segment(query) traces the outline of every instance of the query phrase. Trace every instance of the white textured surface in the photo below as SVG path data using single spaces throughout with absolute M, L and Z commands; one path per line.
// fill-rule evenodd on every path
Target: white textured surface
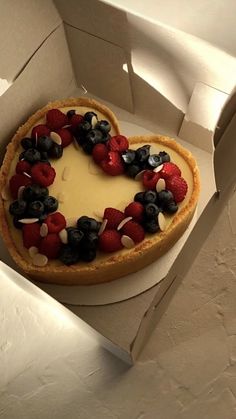
M 0 281 L 0 417 L 6 419 L 49 419 L 53 418 L 112 419 L 231 419 L 236 418 L 236 229 L 236 193 L 225 209 L 192 268 L 180 287 L 135 366 L 130 368 L 102 349 L 83 332 L 79 323 L 68 315 L 66 311 L 55 306 L 32 295 L 12 282 Z

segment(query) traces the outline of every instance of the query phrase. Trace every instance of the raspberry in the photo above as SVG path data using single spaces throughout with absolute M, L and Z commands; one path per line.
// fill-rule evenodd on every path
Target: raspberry
M 113 136 L 108 142 L 108 147 L 111 151 L 115 151 L 122 152 L 128 149 L 129 148 L 129 144 L 128 140 L 125 136 L 121 135 L 116 135 L 118 136 Z
M 132 202 L 126 207 L 124 212 L 126 217 L 132 217 L 135 221 L 140 222 L 142 221 L 144 212 L 144 206 L 139 202 Z
M 108 154 L 107 158 L 100 163 L 101 166 L 105 173 L 106 173 L 112 176 L 116 176 L 121 174 L 124 173 L 124 165 L 121 157 L 119 153 L 115 151 L 109 151 Z
M 105 144 L 99 143 L 100 144 L 96 144 L 93 149 L 92 154 L 94 161 L 98 164 L 102 161 L 106 159 L 108 155 L 108 150 Z
M 38 223 L 33 223 L 31 224 L 25 224 L 22 229 L 23 238 L 23 242 L 24 246 L 28 249 L 33 246 L 38 247 L 41 239 L 40 232 L 40 224 Z
M 181 176 L 181 172 L 179 168 L 176 164 L 169 162 L 165 162 L 162 169 L 159 173 L 161 178 L 168 179 L 173 176 Z
M 143 180 L 143 184 L 146 190 L 155 190 L 156 188 L 157 181 L 160 179 L 160 175 L 158 171 L 157 173 L 151 170 L 147 170 L 143 173 L 142 182 Z
M 58 233 L 63 229 L 66 227 L 66 222 L 65 218 L 61 213 L 57 212 L 56 212 L 47 216 L 47 217 L 44 222 L 47 224 L 49 233 Z
M 133 243 L 138 243 L 144 240 L 145 236 L 145 232 L 142 226 L 136 222 L 134 221 L 128 221 L 122 228 L 121 230 L 123 234 L 128 236 L 135 242 Z
M 61 144 L 64 149 L 66 147 L 73 142 L 73 136 L 69 130 L 65 128 L 62 128 L 56 131 L 56 133 L 61 137 L 62 143 L 63 144 Z
M 75 133 L 80 124 L 84 121 L 84 120 L 83 116 L 78 114 L 75 114 L 70 118 L 69 123 L 71 125 L 70 130 L 71 128 L 72 133 Z
M 58 109 L 52 109 L 47 112 L 46 117 L 47 125 L 50 129 L 54 131 L 59 129 L 66 125 L 68 122 L 67 116 L 62 112 Z
M 186 182 L 182 177 L 178 176 L 174 176 L 166 180 L 166 189 L 172 192 L 174 199 L 176 203 L 183 201 L 184 197 L 185 198 L 188 188 L 188 186 Z
M 99 237 L 99 246 L 100 250 L 107 253 L 111 253 L 122 249 L 123 246 L 121 242 L 121 235 L 118 231 L 110 229 L 109 230 L 105 230 Z
M 31 164 L 25 160 L 22 160 L 18 162 L 16 166 L 16 173 L 19 174 L 23 174 L 25 172 L 29 174 L 30 174 L 31 170 Z
M 17 199 L 18 193 L 19 188 L 22 186 L 26 186 L 31 184 L 32 183 L 32 179 L 22 174 L 16 174 L 12 176 L 9 182 L 9 185 L 12 196 L 15 199 Z
M 46 187 L 52 184 L 55 178 L 56 174 L 55 169 L 49 165 L 45 163 L 37 163 L 32 167 L 31 172 L 32 180 L 38 185 Z
M 38 138 L 42 136 L 49 136 L 50 134 L 50 130 L 46 125 L 40 124 L 36 126 L 32 129 L 31 136 L 33 138 Z
M 39 252 L 46 256 L 47 256 L 48 259 L 55 259 L 58 257 L 60 250 L 62 246 L 62 243 L 58 235 L 54 233 L 51 233 L 46 236 L 47 237 L 42 238 L 39 247 Z
M 109 229 L 116 229 L 120 223 L 125 217 L 125 214 L 119 210 L 118 210 L 114 208 L 106 208 L 104 212 L 104 214 L 103 218 L 108 220 L 107 225 L 106 227 Z

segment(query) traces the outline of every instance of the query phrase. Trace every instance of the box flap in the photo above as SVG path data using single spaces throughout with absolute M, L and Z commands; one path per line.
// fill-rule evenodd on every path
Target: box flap
M 219 142 L 232 118 L 236 111 L 236 87 L 235 87 L 225 103 L 221 113 L 219 117 L 214 135 L 214 140 L 215 148 Z

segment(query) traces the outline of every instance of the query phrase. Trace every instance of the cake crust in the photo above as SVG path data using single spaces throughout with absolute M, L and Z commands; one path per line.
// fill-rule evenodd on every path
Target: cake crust
M 171 223 L 167 230 L 148 237 L 142 242 L 129 251 L 124 253 L 122 251 L 102 259 L 95 261 L 91 264 L 83 264 L 52 266 L 49 261 L 48 266 L 42 267 L 38 267 L 31 264 L 22 257 L 19 253 L 12 239 L 5 212 L 4 201 L 1 193 L 0 198 L 0 227 L 2 236 L 7 247 L 13 259 L 16 263 L 26 274 L 30 278 L 42 282 L 66 285 L 87 285 L 107 282 L 138 271 L 156 260 L 170 249 L 182 235 L 188 226 L 193 216 L 197 204 L 200 191 L 200 180 L 199 171 L 196 162 L 191 153 L 180 145 L 173 139 L 165 136 L 155 135 L 147 136 L 136 136 L 128 138 L 131 146 L 138 143 L 156 143 L 164 147 L 167 146 L 175 151 L 184 158 L 191 170 L 193 178 L 193 189 L 191 197 L 184 207 L 179 210 L 173 218 Z M 38 120 L 43 117 L 49 109 L 76 106 L 84 106 L 92 108 L 103 113 L 111 123 L 116 133 L 120 134 L 118 123 L 114 114 L 105 106 L 91 99 L 85 98 L 71 98 L 50 103 L 38 111 L 28 119 L 26 123 L 19 128 L 8 146 L 2 167 L 0 173 L 0 189 L 2 192 L 6 184 L 9 171 L 13 157 L 20 144 L 21 140 Z

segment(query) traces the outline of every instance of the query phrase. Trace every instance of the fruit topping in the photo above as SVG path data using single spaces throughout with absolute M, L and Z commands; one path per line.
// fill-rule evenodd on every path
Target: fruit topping
M 159 227 L 158 220 L 156 219 L 148 219 L 144 221 L 143 225 L 146 232 L 153 234 L 159 231 Z
M 159 152 L 159 156 L 161 157 L 162 163 L 167 162 L 171 161 L 170 160 L 170 157 L 168 153 L 164 151 L 160 151 L 162 152 Z
M 105 209 L 103 219 L 107 219 L 107 223 L 106 228 L 109 229 L 116 229 L 122 220 L 126 217 L 124 213 L 119 210 L 114 208 L 109 207 Z
M 167 162 L 163 164 L 163 167 L 160 173 L 161 177 L 165 179 L 167 179 L 171 178 L 171 177 L 176 175 L 177 176 L 181 176 L 181 172 L 178 166 L 175 164 L 171 162 Z
M 122 160 L 123 160 L 125 164 L 129 165 L 133 163 L 135 161 L 136 155 L 135 151 L 130 149 L 127 150 L 121 153 Z
M 43 124 L 40 124 L 36 126 L 32 129 L 31 136 L 32 138 L 37 139 L 35 138 L 39 139 L 39 137 L 46 136 L 50 136 L 50 130 L 47 126 Z
M 29 217 L 34 217 L 39 218 L 44 212 L 44 205 L 41 201 L 37 200 L 39 201 L 34 201 L 30 202 L 27 211 L 27 213 Z
M 136 222 L 132 220 L 131 220 L 124 225 L 121 231 L 123 232 L 121 233 L 129 237 L 133 240 L 135 244 L 140 242 L 144 240 L 145 236 L 145 232 L 142 226 Z
M 160 210 L 159 211 L 159 207 L 156 204 L 152 203 L 148 203 L 145 207 L 145 214 L 146 218 L 151 219 L 151 218 L 155 218 L 158 214 Z
M 27 173 L 30 174 L 31 168 L 31 164 L 28 162 L 24 160 L 20 160 L 22 161 L 17 162 L 16 169 L 16 173 L 19 174 Z
M 166 183 L 165 179 L 161 178 L 157 181 L 156 186 L 156 190 L 158 193 L 162 191 L 163 189 L 164 191 L 166 187 Z
M 49 128 L 54 131 L 59 129 L 66 125 L 68 122 L 67 116 L 62 112 L 58 109 L 52 109 L 48 111 L 46 115 L 46 123 Z
M 80 230 L 76 228 L 70 227 L 66 229 L 68 234 L 68 244 L 72 246 L 73 247 L 78 247 L 82 240 L 84 236 L 84 233 Z
M 18 200 L 14 201 L 10 204 L 9 209 L 10 214 L 16 216 L 23 216 L 25 212 L 27 207 L 27 203 L 25 201 L 21 200 Z
M 31 184 L 32 182 L 31 178 L 28 177 L 23 174 L 16 174 L 12 176 L 9 182 L 9 186 L 13 199 L 17 199 L 18 195 L 18 191 L 21 186 L 26 186 Z
M 51 196 L 47 196 L 43 201 L 44 206 L 45 210 L 45 212 L 50 213 L 56 211 L 58 208 L 58 201 L 55 197 Z
M 139 192 L 135 194 L 134 199 L 135 202 L 140 202 L 142 204 L 146 203 L 145 202 L 144 198 L 145 192 Z
M 31 223 L 33 224 L 24 224 L 22 230 L 23 238 L 23 242 L 24 246 L 28 249 L 33 246 L 38 247 L 41 239 L 40 232 L 40 224 L 36 223 Z
M 49 233 L 49 234 L 41 239 L 39 246 L 39 252 L 44 255 L 47 256 L 48 259 L 55 259 L 58 257 L 62 244 L 58 234 L 53 233 Z
M 175 202 L 177 203 L 181 202 L 185 198 L 188 188 L 188 186 L 185 180 L 180 176 L 172 176 L 171 178 L 167 179 L 166 180 L 166 188 L 171 191 L 174 197 Z
M 90 217 L 85 216 L 81 216 L 77 221 L 77 228 L 80 230 L 85 233 L 92 232 L 90 231 L 98 232 L 101 224 L 94 219 Z
M 45 163 L 41 163 L 41 162 L 34 165 L 31 170 L 32 180 L 36 183 L 40 185 L 46 187 L 52 184 L 55 178 L 56 174 L 55 169 L 47 164 Z
M 95 128 L 99 130 L 104 134 L 108 134 L 110 132 L 111 128 L 111 126 L 108 121 L 104 120 L 101 120 L 96 123 Z
M 72 109 L 68 111 L 67 111 L 66 115 L 67 115 L 68 120 L 71 120 L 72 116 L 76 115 L 76 110 Z
M 85 262 L 92 262 L 96 257 L 96 249 L 81 249 L 80 256 L 81 260 Z
M 32 185 L 27 185 L 24 189 L 22 193 L 22 198 L 27 202 L 31 202 L 37 200 L 44 200 L 48 195 L 48 189 L 40 186 L 36 184 L 30 184 Z
M 154 154 L 149 156 L 148 161 L 149 166 L 152 166 L 150 167 L 155 168 L 161 165 L 162 164 L 162 160 L 160 156 L 158 154 Z
M 49 233 L 58 233 L 63 229 L 66 227 L 66 221 L 64 216 L 59 212 L 56 212 L 47 216 L 44 222 L 47 224 Z
M 95 162 L 98 164 L 102 161 L 106 159 L 108 155 L 108 150 L 105 144 L 100 143 L 95 145 L 92 151 L 92 155 Z
M 111 253 L 122 249 L 123 246 L 121 240 L 121 234 L 117 231 L 114 229 L 106 229 L 99 237 L 99 249 L 104 252 L 109 253 Z
M 59 145 L 55 143 L 53 143 L 53 144 L 49 151 L 49 156 L 50 158 L 54 158 L 58 159 L 58 158 L 62 157 L 63 153 L 63 149 L 62 145 Z
M 128 139 L 125 136 L 121 135 L 118 135 L 111 137 L 107 144 L 109 149 L 112 151 L 124 152 L 125 151 L 128 149 L 129 145 Z
M 97 121 L 98 120 L 97 115 L 95 112 L 91 111 L 87 112 L 84 115 L 84 120 L 90 123 L 91 125 L 94 118 Z
M 59 253 L 59 257 L 60 261 L 66 265 L 71 265 L 77 263 L 79 260 L 79 251 L 77 248 L 69 246 L 70 245 L 63 245 Z
M 154 190 L 156 189 L 156 185 L 158 181 L 160 178 L 160 174 L 158 173 L 156 173 L 151 170 L 147 170 L 143 173 L 142 177 L 143 185 L 147 190 Z
M 37 149 L 40 151 L 44 152 L 48 152 L 51 148 L 53 144 L 53 142 L 50 136 L 44 135 L 42 136 L 40 136 L 37 140 Z
M 109 175 L 113 176 L 122 175 L 120 174 L 124 173 L 124 165 L 120 155 L 119 152 L 115 151 L 109 151 L 108 154 L 107 158 L 101 162 L 101 166 L 105 173 L 109 174 Z
M 138 161 L 138 162 L 143 163 L 147 161 L 149 157 L 150 153 L 150 145 L 144 145 L 136 150 L 136 157 Z
M 138 173 L 142 171 L 142 167 L 141 169 L 140 166 L 136 163 L 132 163 L 134 164 L 130 164 L 126 169 L 126 173 L 129 177 L 134 178 L 136 177 Z
M 32 148 L 34 148 L 35 144 L 35 140 L 31 138 L 27 137 L 23 138 L 21 141 L 21 145 L 25 151 L 26 150 Z
M 144 201 L 146 204 L 149 203 L 156 203 L 157 199 L 157 192 L 150 190 L 149 190 L 144 193 Z
M 174 197 L 171 191 L 167 190 L 163 190 L 159 192 L 157 198 L 158 206 L 159 204 L 161 208 L 165 209 L 166 207 L 169 203 L 174 201 Z
M 69 130 L 65 128 L 62 128 L 56 131 L 56 133 L 60 136 L 61 140 L 61 145 L 64 149 L 66 147 L 73 142 L 73 136 Z
M 124 212 L 126 217 L 132 217 L 135 221 L 140 222 L 142 221 L 144 212 L 144 206 L 139 202 L 132 202 L 126 207 Z
M 178 205 L 173 201 L 171 202 L 170 202 L 166 205 L 165 210 L 168 214 L 173 214 L 177 212 L 178 210 Z
M 75 133 L 81 123 L 84 122 L 84 117 L 81 115 L 77 114 L 73 114 L 71 118 L 70 116 L 69 123 L 71 125 L 70 127 L 70 131 L 71 129 L 72 133 Z
M 22 158 L 32 164 L 36 163 L 36 162 L 40 161 L 41 157 L 41 155 L 39 151 L 37 149 L 33 148 L 29 148 L 20 155 L 21 158 L 19 159 L 23 159 Z

